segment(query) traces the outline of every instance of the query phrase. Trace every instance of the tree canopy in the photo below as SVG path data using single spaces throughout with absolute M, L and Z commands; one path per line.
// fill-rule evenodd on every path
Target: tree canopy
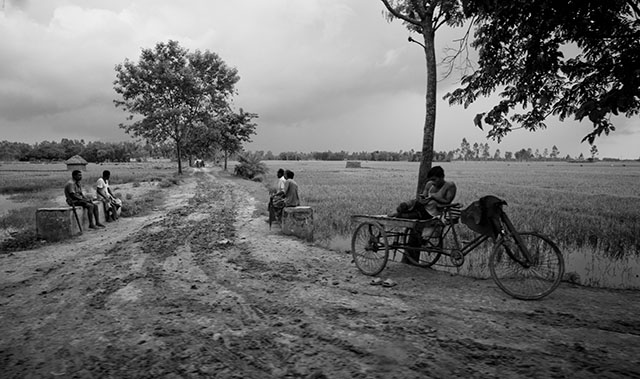
M 516 126 L 533 131 L 548 126 L 544 123 L 550 115 L 558 116 L 561 121 L 571 116 L 580 121 L 586 118 L 592 122 L 594 128 L 582 139 L 592 144 L 597 137 L 615 130 L 611 116 L 620 115 L 630 117 L 638 115 L 640 108 L 640 10 L 636 0 L 569 0 L 565 1 L 547 0 L 464 0 L 465 15 L 473 20 L 475 35 L 471 45 L 479 52 L 478 68 L 472 73 L 462 77 L 462 87 L 444 96 L 452 104 L 461 104 L 466 107 L 478 98 L 499 91 L 500 101 L 488 111 L 478 114 L 474 121 L 478 127 L 488 124 L 491 128 L 487 135 L 499 140 Z
M 117 73 L 113 88 L 122 98 L 114 101 L 116 106 L 130 113 L 127 119 L 131 123 L 119 125 L 128 133 L 144 138 L 153 143 L 160 143 L 170 140 L 174 142 L 178 163 L 178 172 L 182 173 L 181 160 L 183 150 L 198 133 L 194 131 L 220 115 L 229 111 L 231 98 L 235 93 L 235 85 L 239 80 L 237 70 L 228 66 L 217 54 L 207 51 L 190 52 L 175 41 L 164 43 L 157 43 L 154 49 L 143 49 L 138 63 L 127 60 L 115 67 Z

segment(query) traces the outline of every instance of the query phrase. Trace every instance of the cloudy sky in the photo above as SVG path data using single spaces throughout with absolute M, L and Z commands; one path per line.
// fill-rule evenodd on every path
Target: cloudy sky
M 241 78 L 233 106 L 259 115 L 257 133 L 246 149 L 269 151 L 325 151 L 420 150 L 424 117 L 425 71 L 424 56 L 419 46 L 408 42 L 409 32 L 398 22 L 388 23 L 382 15 L 383 6 L 379 0 L 2 0 L 0 17 L 0 139 L 30 143 L 68 138 L 90 141 L 126 141 L 132 139 L 117 126 L 126 119 L 124 112 L 113 105 L 116 94 L 113 90 L 114 66 L 126 59 L 137 61 L 142 48 L 152 48 L 158 42 L 177 40 L 184 48 L 215 51 L 229 65 L 237 68 Z M 524 148 L 544 150 L 556 145 L 562 154 L 589 156 L 590 146 L 579 141 L 592 129 L 589 123 L 550 121 L 550 129 L 533 133 L 522 130 L 514 131 L 500 144 L 486 139 L 485 133 L 473 126 L 472 119 L 476 113 L 487 109 L 488 102 L 484 100 L 467 109 L 460 106 L 448 106 L 441 96 L 455 88 L 458 75 L 440 80 L 435 150 L 451 150 L 459 147 L 463 137 L 473 144 L 489 142 L 491 150 L 514 151 Z M 596 142 L 600 157 L 640 158 L 640 118 L 616 120 L 617 132 Z M 444 29 L 437 36 L 437 55 L 442 58 L 445 47 L 454 45 L 462 31 Z

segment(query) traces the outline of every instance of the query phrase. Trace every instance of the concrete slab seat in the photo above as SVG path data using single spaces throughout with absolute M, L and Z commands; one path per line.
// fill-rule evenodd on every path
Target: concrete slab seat
M 302 239 L 309 241 L 313 241 L 313 232 L 314 228 L 313 223 L 313 209 L 308 206 L 299 206 L 297 207 L 286 207 L 283 209 L 282 226 L 282 232 L 287 235 L 294 235 Z
M 57 241 L 72 237 L 81 234 L 81 232 L 75 217 L 71 206 L 60 206 L 62 207 L 40 208 L 36 210 L 36 230 L 38 238 L 50 241 Z M 87 231 L 89 226 L 88 211 L 80 206 L 76 206 L 75 209 L 81 224 L 83 231 Z M 98 218 L 100 223 L 105 224 L 105 215 L 103 203 L 95 199 L 93 202 L 98 208 Z

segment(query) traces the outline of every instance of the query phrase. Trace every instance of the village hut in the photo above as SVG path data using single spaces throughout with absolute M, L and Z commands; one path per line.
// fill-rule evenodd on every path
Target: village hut
M 68 171 L 79 170 L 84 171 L 86 170 L 86 166 L 88 163 L 84 158 L 79 155 L 74 155 L 74 156 L 65 161 L 67 168 Z

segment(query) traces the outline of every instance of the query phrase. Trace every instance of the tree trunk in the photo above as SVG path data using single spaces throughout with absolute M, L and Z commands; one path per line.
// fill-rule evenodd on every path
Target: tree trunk
M 178 174 L 182 174 L 181 154 L 181 145 L 179 140 L 177 140 L 176 143 L 176 148 L 178 164 Z
M 226 150 L 224 152 L 224 171 L 227 171 L 227 166 L 228 154 Z
M 422 153 L 418 176 L 417 193 L 421 193 L 427 181 L 427 174 L 432 165 L 434 153 L 434 142 L 436 114 L 436 100 L 437 82 L 436 65 L 435 42 L 435 33 L 432 29 L 430 22 L 423 24 L 424 49 L 426 61 L 426 109 L 423 136 Z

